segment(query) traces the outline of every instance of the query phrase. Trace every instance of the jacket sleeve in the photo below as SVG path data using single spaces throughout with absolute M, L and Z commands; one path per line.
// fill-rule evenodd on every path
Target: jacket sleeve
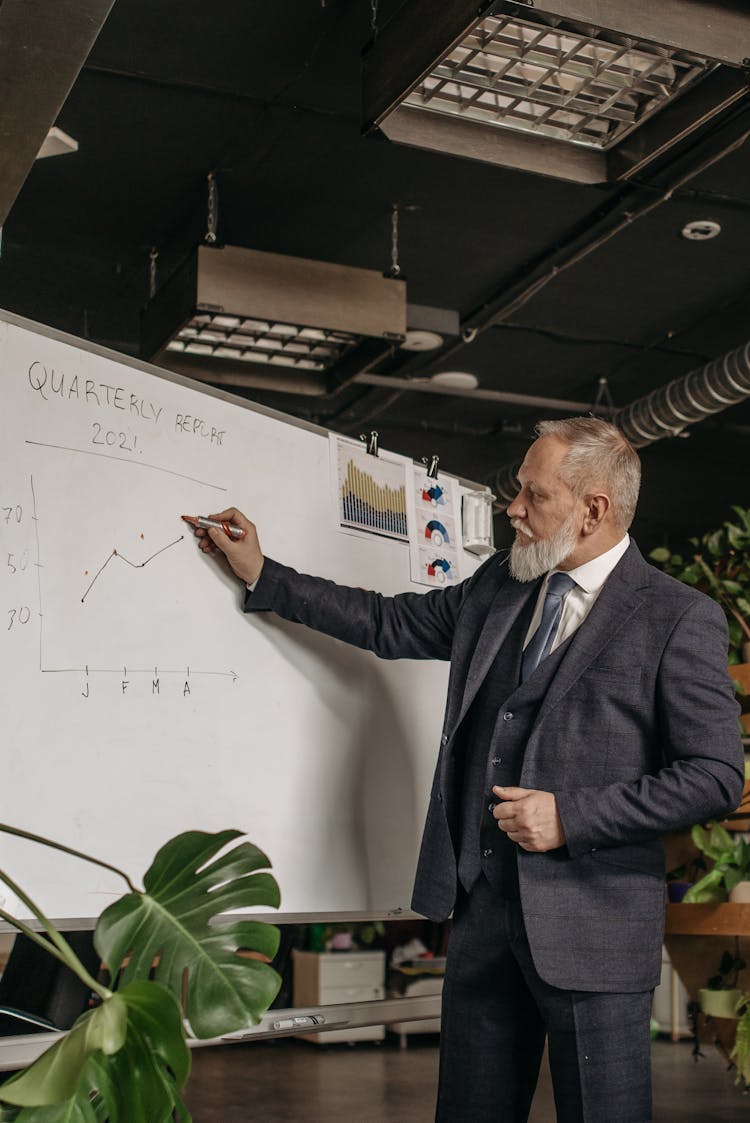
M 738 707 L 727 671 L 727 626 L 722 610 L 713 601 L 703 597 L 692 601 L 676 623 L 664 647 L 656 681 L 656 711 L 661 767 L 635 782 L 620 782 L 600 788 L 582 788 L 555 793 L 569 853 L 573 857 L 599 848 L 649 841 L 668 832 L 731 813 L 741 801 L 744 784 L 744 753 L 738 730 Z
M 362 589 L 343 586 L 322 578 L 304 575 L 267 557 L 254 591 L 246 594 L 244 608 L 246 612 L 271 611 L 288 620 L 303 624 L 348 643 L 373 652 L 381 658 L 449 659 L 457 620 L 469 589 L 489 562 L 467 580 L 455 586 L 423 593 L 405 593 L 390 597 Z

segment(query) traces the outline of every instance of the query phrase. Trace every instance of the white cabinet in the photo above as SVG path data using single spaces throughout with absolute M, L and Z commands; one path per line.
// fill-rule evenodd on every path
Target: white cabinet
M 652 1016 L 658 1023 L 661 1033 L 670 1033 L 673 1041 L 692 1036 L 692 1030 L 688 1013 L 689 995 L 671 964 L 666 948 L 663 947 L 661 980 L 654 993 Z
M 405 1048 L 407 1044 L 407 1035 L 412 1034 L 439 1033 L 441 1028 L 441 1020 L 439 1016 L 434 1018 L 396 1022 L 389 1025 L 389 1030 L 400 1035 L 400 1048 Z M 441 995 L 443 988 L 443 975 L 432 975 L 418 977 L 411 980 L 399 994 L 403 998 L 431 995 Z
M 385 951 L 368 951 L 320 953 L 294 950 L 293 954 L 294 974 L 293 1002 L 296 1007 L 358 1003 L 384 999 Z M 385 1029 L 378 1025 L 327 1031 L 315 1034 L 300 1034 L 306 1039 L 320 1044 L 369 1040 L 383 1040 Z

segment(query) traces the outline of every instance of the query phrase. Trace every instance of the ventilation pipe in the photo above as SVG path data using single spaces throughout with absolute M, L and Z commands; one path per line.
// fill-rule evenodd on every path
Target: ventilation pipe
M 668 436 L 677 436 L 687 427 L 742 401 L 750 397 L 750 341 L 731 352 L 681 377 L 637 400 L 614 415 L 613 421 L 635 447 L 642 447 Z
M 750 398 L 750 341 L 723 356 L 682 376 L 638 399 L 612 416 L 612 421 L 635 447 L 640 448 L 666 437 L 677 437 L 689 426 Z M 518 462 L 499 468 L 486 482 L 497 496 L 494 509 L 502 511 L 511 503 L 517 492 L 516 474 L 519 466 Z

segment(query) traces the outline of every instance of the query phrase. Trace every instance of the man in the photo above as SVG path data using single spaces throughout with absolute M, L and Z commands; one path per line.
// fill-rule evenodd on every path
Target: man
M 388 598 L 298 574 L 261 555 L 254 527 L 236 510 L 221 513 L 249 532 L 239 544 L 216 530 L 201 538 L 202 549 L 223 551 L 236 574 L 248 584 L 246 611 L 269 610 L 385 656 L 452 660 L 443 736 L 415 883 L 413 908 L 436 920 L 455 914 L 444 987 L 438 1123 L 522 1123 L 528 1116 L 546 1036 L 560 1123 L 647 1123 L 651 1116 L 649 1019 L 652 990 L 659 978 L 663 921 L 663 833 L 730 812 L 740 802 L 744 773 L 736 704 L 726 670 L 727 638 L 724 615 L 714 602 L 647 565 L 628 535 L 641 479 L 637 454 L 615 427 L 594 418 L 542 423 L 519 471 L 520 492 L 507 510 L 517 536 L 508 558 L 493 557 L 459 587 Z

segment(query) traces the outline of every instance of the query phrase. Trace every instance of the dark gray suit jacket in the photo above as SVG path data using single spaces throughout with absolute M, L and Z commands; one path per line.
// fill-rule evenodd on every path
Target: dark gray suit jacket
M 740 802 L 744 780 L 744 757 L 737 724 L 738 708 L 727 672 L 727 630 L 723 613 L 712 600 L 647 564 L 632 542 L 569 646 L 537 714 L 525 750 L 520 786 L 555 792 L 566 840 L 566 846 L 543 854 L 518 850 L 521 901 L 530 947 L 539 975 L 553 986 L 576 990 L 633 991 L 653 988 L 660 974 L 664 898 L 662 834 L 731 812 Z M 539 582 L 518 583 L 509 577 L 505 561 L 496 555 L 458 587 L 387 597 L 302 575 L 267 558 L 255 592 L 246 597 L 246 611 L 268 610 L 388 658 L 433 658 L 451 661 L 445 721 L 415 883 L 413 908 L 436 921 L 449 916 L 457 891 L 456 857 L 448 823 L 454 807 L 453 752 L 457 731 L 515 618 L 538 592 Z

